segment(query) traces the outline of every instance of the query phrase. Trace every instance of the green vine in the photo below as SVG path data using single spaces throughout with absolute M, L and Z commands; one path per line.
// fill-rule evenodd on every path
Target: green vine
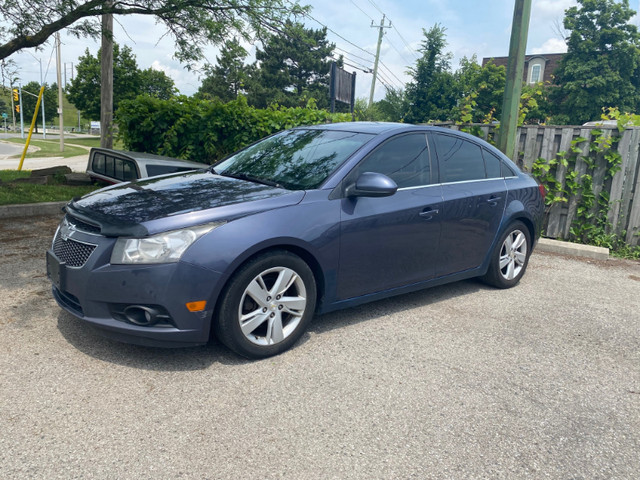
M 620 235 L 616 234 L 614 227 L 608 219 L 608 212 L 611 206 L 609 194 L 604 187 L 609 183 L 621 167 L 622 158 L 616 149 L 619 137 L 607 136 L 599 129 L 592 132 L 593 137 L 589 147 L 589 155 L 583 155 L 581 146 L 587 139 L 580 137 L 573 140 L 568 151 L 561 151 L 551 160 L 540 158 L 533 163 L 532 174 L 548 189 L 545 200 L 547 216 L 554 205 L 567 202 L 571 196 L 578 200 L 575 216 L 569 230 L 570 234 L 568 240 L 609 248 L 614 254 L 628 258 L 640 258 L 640 246 L 633 247 L 624 242 L 625 232 Z M 605 160 L 605 170 L 602 182 L 603 187 L 597 196 L 594 191 L 593 174 L 599 157 Z M 618 127 L 621 132 L 631 119 L 640 121 L 640 116 L 619 115 L 616 110 L 609 109 L 602 118 L 607 119 L 611 116 L 618 120 Z M 559 167 L 567 168 L 564 185 L 555 178 Z M 586 173 L 579 175 L 575 168 L 579 159 L 586 164 Z

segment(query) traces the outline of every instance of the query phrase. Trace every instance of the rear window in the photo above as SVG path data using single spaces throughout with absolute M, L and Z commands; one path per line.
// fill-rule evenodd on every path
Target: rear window
M 94 173 L 122 181 L 128 181 L 138 179 L 135 163 L 130 160 L 116 157 L 101 153 L 95 153 L 93 157 L 92 168 Z

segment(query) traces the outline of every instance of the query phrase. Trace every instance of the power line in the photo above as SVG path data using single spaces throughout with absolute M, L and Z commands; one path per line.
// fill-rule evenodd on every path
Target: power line
M 353 5 L 357 8 L 366 16 L 373 21 L 375 20 L 368 14 L 359 6 L 352 0 L 350 0 Z
M 394 74 L 392 70 L 387 67 L 381 60 L 380 63 L 389 73 L 392 76 L 402 85 L 404 85 L 404 82 L 398 77 Z
M 364 61 L 369 62 L 370 60 L 371 59 L 367 59 L 354 54 L 348 51 L 336 46 L 335 49 L 338 50 L 339 50 L 352 57 L 357 58 Z
M 387 84 L 395 89 L 401 89 L 402 87 L 397 85 L 394 81 L 389 78 L 384 72 L 380 71 L 378 71 L 377 79 L 383 79 L 385 82 Z
M 385 15 L 380 9 L 372 0 L 368 0 L 369 2 L 380 14 Z
M 396 31 L 396 33 L 407 48 L 416 58 L 419 58 L 418 54 L 413 49 L 400 33 L 398 29 L 394 26 L 391 27 Z
M 408 61 L 402 54 L 398 49 L 387 37 L 387 41 L 398 54 L 404 61 L 407 65 L 409 65 L 413 62 Z
M 303 14 L 308 17 L 310 19 L 314 21 L 328 30 L 340 38 L 354 47 L 372 56 L 373 57 L 375 57 L 375 55 L 361 47 L 350 41 L 338 33 L 307 13 Z
M 361 71 L 365 73 L 371 73 L 371 70 L 367 69 L 366 70 L 350 63 L 344 61 L 344 57 L 342 60 L 343 64 Z M 336 61 L 336 62 L 340 60 L 339 58 L 332 57 L 332 59 Z
M 345 59 L 357 65 L 363 69 L 365 69 L 362 71 L 371 72 L 371 70 L 368 66 L 361 63 L 343 55 L 341 55 L 344 63 L 344 61 Z

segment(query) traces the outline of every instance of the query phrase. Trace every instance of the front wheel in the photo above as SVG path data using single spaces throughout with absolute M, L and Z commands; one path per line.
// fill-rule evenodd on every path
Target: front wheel
M 531 251 L 531 242 L 528 228 L 521 222 L 517 221 L 510 225 L 500 239 L 492 253 L 488 273 L 482 278 L 486 283 L 499 288 L 509 288 L 515 286 L 520 280 L 525 273 Z
M 229 348 L 239 354 L 248 358 L 264 358 L 281 353 L 291 347 L 304 332 L 314 313 L 316 300 L 316 286 L 313 274 L 308 265 L 299 257 L 287 251 L 277 251 L 264 254 L 252 259 L 234 274 L 223 294 L 222 301 L 217 320 L 214 325 L 218 338 Z

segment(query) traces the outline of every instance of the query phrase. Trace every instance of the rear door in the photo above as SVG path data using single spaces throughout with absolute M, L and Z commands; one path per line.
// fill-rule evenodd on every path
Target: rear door
M 438 159 L 443 198 L 441 250 L 436 275 L 442 276 L 475 268 L 482 264 L 491 246 L 501 222 L 504 211 L 506 198 L 506 186 L 501 174 L 500 160 L 477 144 L 460 136 L 438 132 L 432 134 Z
M 347 177 L 353 182 L 361 173 L 370 172 L 383 173 L 395 181 L 399 188 L 393 196 L 378 198 L 343 198 L 341 208 L 341 246 L 338 279 L 338 299 L 345 299 L 376 292 L 429 279 L 434 276 L 440 238 L 440 211 L 442 200 L 441 188 L 437 183 L 437 168 L 430 153 L 425 132 L 395 136 L 385 142 L 364 159 Z

